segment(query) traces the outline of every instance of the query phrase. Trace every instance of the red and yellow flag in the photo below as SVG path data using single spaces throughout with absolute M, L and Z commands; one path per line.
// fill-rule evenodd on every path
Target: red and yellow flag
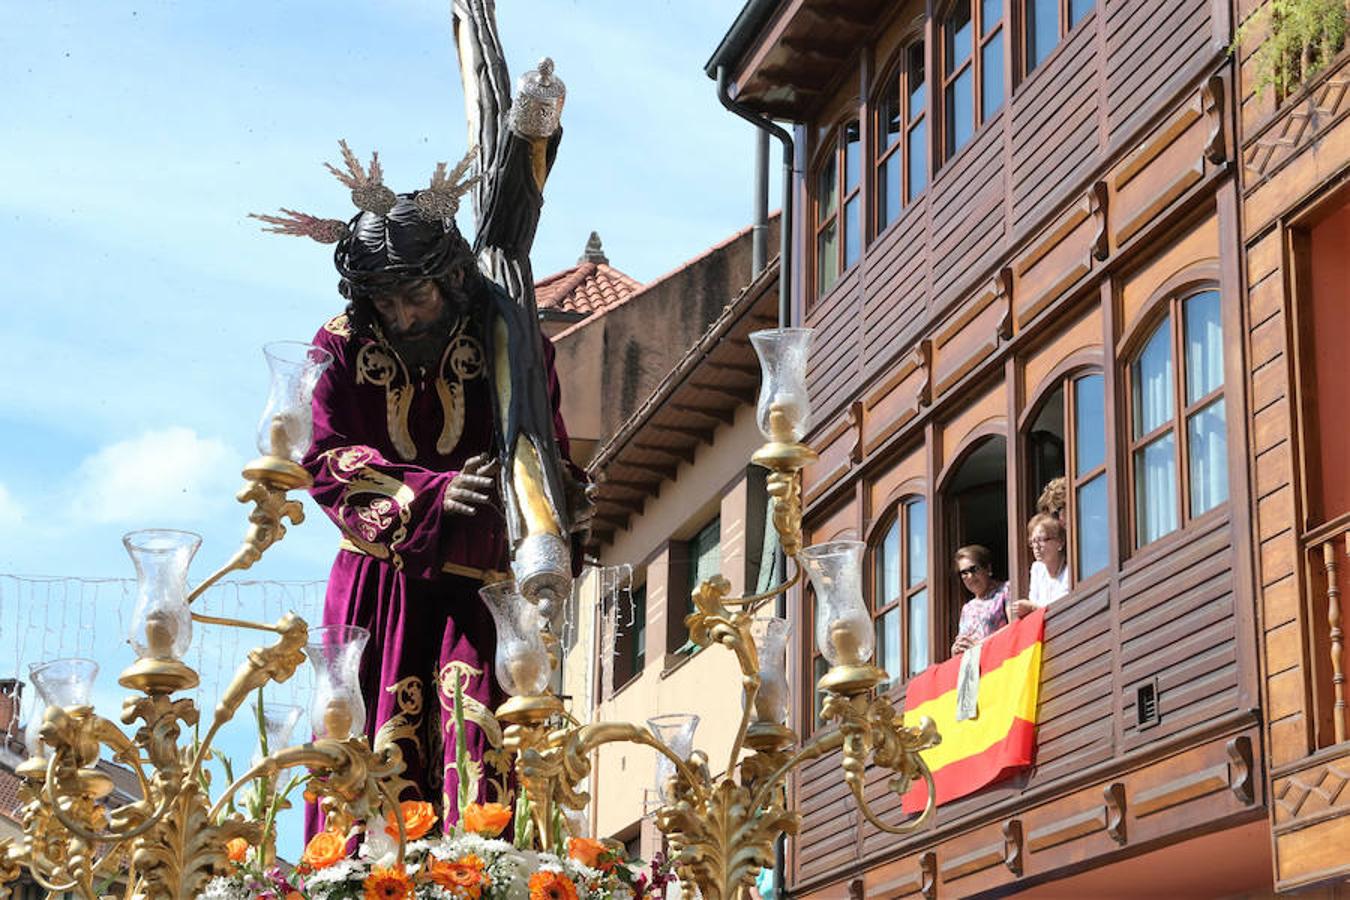
M 980 673 L 976 718 L 956 721 L 958 676 L 961 664 L 960 656 L 929 668 L 908 683 L 903 721 L 909 726 L 917 726 L 921 716 L 934 719 L 942 742 L 920 754 L 934 775 L 937 804 L 966 796 L 1031 764 L 1034 749 L 1045 613 L 1042 609 L 999 630 L 980 644 Z M 902 807 L 905 813 L 921 812 L 926 803 L 926 784 L 920 779 L 904 797 Z

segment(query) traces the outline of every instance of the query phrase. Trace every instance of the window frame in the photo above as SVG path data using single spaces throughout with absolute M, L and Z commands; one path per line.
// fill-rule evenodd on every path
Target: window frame
M 1186 403 L 1187 375 L 1186 371 L 1184 314 L 1186 301 L 1206 293 L 1216 294 L 1222 312 L 1223 293 L 1217 276 L 1199 277 L 1192 274 L 1186 277 L 1169 279 L 1140 312 L 1118 354 L 1123 390 L 1120 403 L 1123 407 L 1125 440 L 1122 447 L 1125 487 L 1124 492 L 1130 552 L 1136 554 L 1147 551 L 1174 536 L 1188 530 L 1192 523 L 1223 514 L 1232 498 L 1231 492 L 1226 492 L 1225 499 L 1199 514 L 1192 514 L 1190 499 L 1190 441 L 1187 423 L 1197 412 L 1214 403 L 1224 404 L 1225 440 L 1228 432 L 1226 354 L 1224 362 L 1224 377 L 1219 386 L 1190 404 Z M 1172 463 L 1176 482 L 1175 507 L 1177 527 L 1146 542 L 1140 543 L 1135 453 L 1170 433 L 1173 437 Z M 1165 423 L 1138 438 L 1134 437 L 1135 411 L 1134 407 L 1135 365 L 1144 349 L 1165 323 L 1170 331 L 1168 345 L 1172 370 L 1171 400 L 1172 414 Z
M 858 265 L 864 255 L 866 225 L 868 217 L 862 209 L 865 204 L 863 187 L 868 156 L 863 139 L 859 100 L 855 98 L 846 107 L 848 111 L 828 128 L 810 171 L 810 203 L 812 228 L 811 259 L 811 296 L 818 300 L 831 294 L 851 269 Z M 827 286 L 821 283 L 821 237 L 832 222 L 835 226 L 835 277 Z M 846 266 L 848 237 L 845 215 L 848 204 L 855 200 L 859 203 L 858 228 L 858 257 Z M 848 130 L 852 126 L 858 130 L 859 166 L 856 185 L 848 189 Z M 833 193 L 835 200 L 832 212 L 822 220 L 821 215 L 821 182 L 825 167 L 834 164 Z
M 1031 76 L 1044 62 L 1048 62 L 1055 52 L 1065 41 L 1073 30 L 1091 17 L 1097 10 L 1099 0 L 1093 0 L 1090 9 L 1078 23 L 1071 22 L 1071 11 L 1074 0 L 1056 0 L 1057 14 L 1057 37 L 1055 43 L 1048 51 L 1043 61 L 1036 62 L 1031 59 L 1031 50 L 1032 20 L 1029 9 L 1036 0 L 1020 0 L 1017 10 L 1020 23 L 1020 35 L 1018 61 L 1021 76 L 1023 80 Z
M 872 141 L 870 165 L 871 183 L 870 187 L 869 220 L 873 237 L 879 236 L 897 223 L 906 211 L 926 193 L 932 178 L 931 159 L 932 132 L 929 128 L 922 142 L 924 150 L 924 184 L 918 191 L 914 191 L 911 178 L 912 158 L 911 136 L 915 129 L 928 126 L 931 89 L 928 48 L 924 29 L 922 24 L 903 38 L 885 69 L 886 74 L 879 80 L 880 87 L 873 96 L 871 107 Z M 899 208 L 891 212 L 885 224 L 879 219 L 888 193 L 883 187 L 882 171 L 892 157 L 899 157 Z M 916 113 L 911 110 L 912 81 L 911 54 L 917 48 L 924 69 L 923 86 L 925 94 L 921 110 Z M 901 128 L 894 142 L 883 147 L 880 143 L 890 135 L 884 120 L 886 109 L 885 100 L 889 89 L 894 86 Z
M 953 159 L 974 142 L 979 130 L 1003 110 L 1012 94 L 1012 87 L 1009 83 L 1007 62 L 1009 2 L 1000 0 L 1000 16 L 997 23 L 985 35 L 983 0 L 947 0 L 936 19 L 934 57 L 938 64 L 933 81 L 938 89 L 941 127 L 935 144 L 944 163 Z M 972 86 L 971 103 L 972 119 L 970 137 L 959 147 L 949 143 L 954 115 L 949 114 L 947 100 L 950 88 L 969 66 Z M 971 48 L 969 56 L 948 75 L 947 69 L 947 54 L 949 23 L 954 12 L 962 3 L 967 3 L 970 12 Z M 999 76 L 1002 96 L 999 103 L 986 117 L 983 113 L 984 101 L 984 49 L 997 39 L 1002 39 L 1004 43 Z
M 866 600 L 874 630 L 887 614 L 899 608 L 899 626 L 901 672 L 896 678 L 883 681 L 879 689 L 888 692 L 896 691 L 916 675 L 935 664 L 932 636 L 933 595 L 929 585 L 932 566 L 928 499 L 920 484 L 905 484 L 886 505 L 886 513 L 879 517 L 868 540 L 864 564 L 866 571 Z M 918 672 L 910 671 L 911 632 L 910 603 L 915 595 L 927 592 L 929 626 L 925 639 L 928 644 L 929 663 Z M 924 523 L 924 578 L 910 585 L 911 562 L 908 552 L 910 534 L 909 509 L 921 504 Z M 898 563 L 897 575 L 899 591 L 896 597 L 886 599 L 883 606 L 878 606 L 882 591 L 882 566 L 886 539 L 893 527 L 898 529 L 897 543 Z M 876 664 L 884 670 L 884 661 L 880 658 L 882 645 L 878 640 Z
M 1089 584 L 1113 570 L 1110 557 L 1102 568 L 1084 578 L 1079 571 L 1079 540 L 1077 530 L 1081 521 L 1077 505 L 1078 491 L 1099 476 L 1106 479 L 1108 522 L 1112 521 L 1113 495 L 1111 488 L 1109 431 L 1103 422 L 1104 452 L 1100 463 L 1080 477 L 1076 473 L 1079 442 L 1075 422 L 1078 401 L 1075 386 L 1082 379 L 1094 376 L 1103 378 L 1103 406 L 1107 416 L 1112 415 L 1107 403 L 1107 383 L 1108 375 L 1100 348 L 1073 353 L 1043 378 L 1032 399 L 1024 408 L 1019 421 L 1019 465 L 1022 469 L 1022 481 L 1025 491 L 1024 519 L 1028 522 L 1034 513 L 1038 494 L 1032 483 L 1027 446 L 1031 427 L 1038 419 L 1045 405 L 1056 391 L 1063 391 L 1064 462 L 1067 506 L 1069 510 L 1069 527 L 1065 529 L 1065 553 L 1070 575 L 1070 595 L 1082 584 Z M 1108 547 L 1113 546 L 1108 534 Z

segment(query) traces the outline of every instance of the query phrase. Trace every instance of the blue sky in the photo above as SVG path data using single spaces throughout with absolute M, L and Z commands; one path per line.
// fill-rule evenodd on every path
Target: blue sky
M 389 185 L 400 191 L 421 186 L 439 160 L 457 161 L 466 147 L 463 106 L 445 2 L 1 2 L 0 62 L 6 127 L 0 150 L 1 309 L 0 398 L 0 574 L 131 577 L 119 535 L 136 527 L 181 527 L 205 535 L 193 574 L 201 579 L 233 550 L 244 528 L 244 510 L 233 499 L 267 389 L 260 345 L 274 339 L 306 339 L 340 307 L 329 248 L 305 240 L 263 234 L 246 214 L 290 207 L 337 219 L 352 215 L 346 190 L 321 168 L 345 137 L 363 158 L 378 148 Z M 574 264 L 591 229 L 599 230 L 612 263 L 642 282 L 657 277 L 749 222 L 754 130 L 721 108 L 701 67 L 740 8 L 735 0 L 503 0 L 498 18 L 513 77 L 547 54 L 568 86 L 564 141 L 551 179 L 533 260 L 539 276 Z M 99 704 L 114 710 L 115 674 L 131 658 L 118 631 L 129 612 L 111 589 L 99 593 L 89 628 L 61 634 L 56 624 L 79 614 L 69 599 L 41 593 L 24 598 L 0 583 L 0 671 L 58 652 L 93 651 L 104 665 Z M 247 574 L 264 580 L 323 579 L 337 539 L 332 525 L 310 505 L 310 518 Z
M 238 537 L 242 516 L 229 497 L 246 458 L 267 382 L 258 347 L 268 340 L 306 338 L 340 306 L 328 248 L 304 240 L 262 234 L 245 213 L 287 206 L 343 219 L 352 213 L 345 190 L 321 168 L 343 137 L 364 157 L 377 147 L 395 189 L 419 187 L 438 160 L 456 160 L 465 148 L 462 104 L 449 27 L 449 3 L 7 3 L 0 49 L 8 138 L 0 144 L 0 242 L 10 263 L 3 281 L 6 353 L 0 354 L 0 426 L 8 437 L 0 477 L 0 572 L 106 576 L 128 572 L 117 537 L 132 526 L 169 525 L 200 530 L 207 539 L 202 560 L 217 560 Z M 498 11 L 513 76 L 549 53 L 569 86 L 565 140 L 550 184 L 533 262 L 540 275 L 574 264 L 591 229 L 599 230 L 612 263 L 642 281 L 658 276 L 749 221 L 753 130 L 722 109 L 700 68 L 737 11 L 728 0 L 511 2 Z M 322 578 L 335 536 L 317 520 L 271 552 L 260 577 Z

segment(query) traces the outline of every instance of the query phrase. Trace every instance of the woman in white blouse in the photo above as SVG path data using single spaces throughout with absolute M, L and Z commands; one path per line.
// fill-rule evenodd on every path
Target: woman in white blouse
M 1014 616 L 1020 618 L 1067 594 L 1070 588 L 1066 549 L 1065 530 L 1059 518 L 1051 515 L 1037 513 L 1028 524 L 1029 543 L 1035 560 L 1031 568 L 1028 598 L 1014 601 L 1012 605 Z

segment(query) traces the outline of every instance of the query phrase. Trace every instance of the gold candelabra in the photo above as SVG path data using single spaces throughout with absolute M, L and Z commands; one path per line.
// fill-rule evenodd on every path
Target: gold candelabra
M 729 581 L 718 575 L 702 582 L 693 593 L 695 611 L 684 619 L 692 641 L 703 648 L 718 643 L 735 653 L 743 677 L 742 717 L 723 771 L 715 776 L 703 752 L 680 753 L 652 729 L 628 723 L 556 724 L 563 705 L 548 690 L 511 698 L 496 713 L 505 723 L 504 744 L 517 753 L 517 770 L 545 850 L 551 849 L 552 831 L 548 826 L 558 806 L 579 811 L 590 799 L 578 786 L 590 774 L 592 753 L 603 744 L 625 742 L 652 747 L 668 761 L 671 774 L 664 782 L 654 824 L 665 835 L 681 882 L 696 885 L 704 900 L 732 900 L 752 885 L 760 868 L 773 865 L 777 837 L 798 832 L 801 815 L 788 807 L 786 779 L 793 770 L 809 761 L 840 750 L 842 775 L 866 821 L 887 833 L 906 834 L 923 826 L 935 807 L 934 781 L 919 752 L 941 741 L 930 718 L 913 727 L 903 726 L 890 702 L 873 691 L 886 675 L 870 663 L 874 638 L 861 594 L 856 547 L 802 547 L 801 473 L 817 455 L 801 442 L 809 415 L 804 378 L 809 329 L 776 329 L 751 335 L 764 370 L 759 406 L 760 427 L 768 441 L 751 459 L 767 469 L 773 524 L 785 555 L 794 561 L 795 572 L 788 581 L 762 594 L 731 599 Z M 804 570 L 810 574 L 820 608 L 817 639 L 832 667 L 820 680 L 823 728 L 801 746 L 784 721 L 784 704 L 757 704 L 767 676 L 786 682 L 781 671 L 769 675 L 751 634 L 756 610 L 801 582 Z M 889 787 L 902 795 L 920 778 L 928 789 L 922 814 L 899 825 L 883 822 L 872 810 L 865 795 L 865 774 L 868 763 L 893 772 Z
M 389 787 L 404 769 L 396 746 L 373 751 L 360 732 L 351 709 L 334 728 L 331 718 L 316 741 L 268 754 L 212 802 L 204 769 L 215 738 L 249 696 L 267 684 L 286 682 L 305 660 L 311 630 L 292 612 L 271 625 L 191 613 L 189 604 L 225 574 L 249 568 L 286 533 L 283 518 L 296 525 L 304 519 L 300 504 L 286 493 L 310 486 L 311 478 L 297 462 L 309 445 L 309 402 L 315 380 L 330 360 L 325 352 L 304 344 L 270 344 L 264 349 L 272 372 L 272 389 L 259 433 L 260 458 L 246 465 L 238 501 L 253 504 L 243 545 L 224 565 L 189 593 L 186 587 L 187 567 L 200 539 L 185 532 L 137 531 L 123 539 L 137 564 L 140 591 L 131 640 L 139 658 L 119 676 L 119 684 L 138 693 L 126 699 L 120 722 L 136 728 L 130 736 L 86 702 L 95 666 L 90 663 L 83 679 L 67 677 L 63 685 L 82 688 L 53 698 L 29 740 L 29 758 L 18 767 L 23 838 L 0 840 L 0 898 L 25 870 L 51 896 L 73 892 L 85 900 L 99 900 L 108 885 L 123 882 L 122 896 L 136 900 L 194 898 L 209 878 L 228 871 L 227 843 L 237 837 L 262 846 L 261 824 L 232 811 L 229 800 L 246 785 L 296 767 L 309 770 L 309 792 L 329 815 L 330 827 L 341 830 L 386 808 L 394 811 L 402 834 L 404 822 Z M 251 650 L 219 700 L 203 738 L 191 738 L 201 716 L 193 700 L 173 696 L 198 685 L 199 675 L 181 660 L 195 623 L 275 633 L 275 643 Z M 141 798 L 109 812 L 101 802 L 113 791 L 113 781 L 95 766 L 104 748 L 136 775 Z
M 231 799 L 248 784 L 298 767 L 309 770 L 307 795 L 318 801 L 330 831 L 345 837 L 353 825 L 392 811 L 399 835 L 397 857 L 401 864 L 406 830 L 395 792 L 405 765 L 393 744 L 372 748 L 363 736 L 365 710 L 353 685 L 330 687 L 312 712 L 315 741 L 269 753 L 212 801 L 203 769 L 214 740 L 250 695 L 268 684 L 287 681 L 308 655 L 319 667 L 329 647 L 312 643 L 309 627 L 292 613 L 269 625 L 192 613 L 189 604 L 224 574 L 249 568 L 304 515 L 287 493 L 312 484 L 298 460 L 309 444 L 309 395 L 326 361 L 308 344 L 284 360 L 284 350 L 268 345 L 274 385 L 258 436 L 262 457 L 246 466 L 238 501 L 253 504 L 243 545 L 226 563 L 189 593 L 185 575 L 199 538 L 182 532 L 137 532 L 124 539 L 137 564 L 140 591 L 131 639 L 139 658 L 118 680 L 131 691 L 120 719 L 134 734 L 94 712 L 85 692 L 52 698 L 20 767 L 23 839 L 0 841 L 0 899 L 25 868 L 51 896 L 72 891 L 85 900 L 101 900 L 101 886 L 121 880 L 127 900 L 194 898 L 211 877 L 228 872 L 227 842 L 240 837 L 267 852 L 261 825 L 232 811 Z M 721 575 L 702 582 L 693 593 L 695 611 L 684 620 L 696 645 L 720 644 L 735 653 L 742 673 L 742 717 L 724 768 L 715 776 L 701 751 L 680 752 L 652 728 L 619 722 L 574 723 L 547 685 L 549 671 L 558 661 L 548 615 L 508 584 L 483 589 L 497 627 L 497 677 L 513 696 L 496 711 L 532 812 L 539 849 L 555 852 L 555 813 L 583 808 L 590 798 L 579 787 L 591 770 L 591 754 L 604 743 L 627 742 L 652 747 L 669 765 L 654 822 L 667 839 L 676 873 L 708 900 L 732 900 L 750 886 L 760 868 L 772 865 L 778 836 L 797 833 L 801 816 L 787 805 L 787 776 L 802 764 L 839 750 L 843 778 L 865 818 L 877 828 L 900 835 L 922 827 L 934 808 L 934 784 L 919 752 L 940 741 L 930 719 L 906 728 L 887 699 L 873 692 L 886 674 L 871 664 L 874 634 L 859 592 L 858 559 L 834 545 L 802 548 L 801 473 L 815 455 L 802 441 L 809 415 L 803 377 L 809 330 L 779 329 L 751 335 L 765 371 L 758 413 L 767 442 L 751 459 L 767 468 L 774 529 L 795 570 L 790 580 L 762 594 L 734 598 Z M 819 610 L 817 640 L 832 668 L 819 681 L 825 727 L 802 745 L 785 722 L 787 686 L 782 664 L 762 659 L 753 633 L 758 609 L 802 582 L 804 573 L 811 577 Z M 203 738 L 184 742 L 184 729 L 196 729 L 201 713 L 191 699 L 173 696 L 198 685 L 198 674 L 182 662 L 194 623 L 272 632 L 276 642 L 250 651 L 219 701 Z M 879 820 L 864 796 L 868 763 L 893 772 L 890 787 L 901 794 L 920 778 L 928 788 L 922 815 L 896 826 Z M 114 784 L 96 765 L 103 748 L 136 775 L 142 798 L 110 812 L 102 805 Z

